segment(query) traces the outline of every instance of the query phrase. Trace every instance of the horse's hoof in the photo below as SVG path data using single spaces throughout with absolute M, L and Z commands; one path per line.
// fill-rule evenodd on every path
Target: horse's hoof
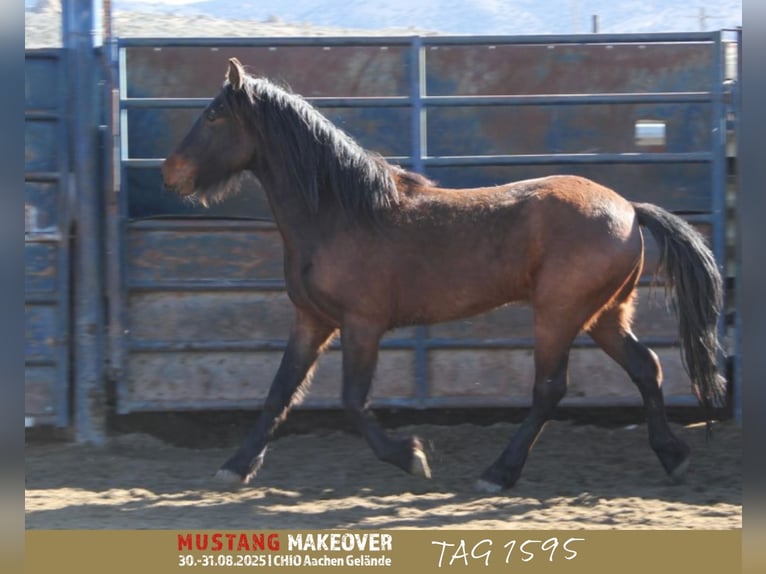
M 480 492 L 488 494 L 496 494 L 502 491 L 504 489 L 501 485 L 482 479 L 478 479 L 475 484 L 475 489 Z
M 431 471 L 425 453 L 419 449 L 415 449 L 413 452 L 413 457 L 411 465 L 410 473 L 416 476 L 420 476 L 429 479 L 431 478 Z
M 214 484 L 222 488 L 237 488 L 242 486 L 247 483 L 247 480 L 243 478 L 238 474 L 228 469 L 219 469 L 214 476 L 213 479 Z
M 669 475 L 674 484 L 680 484 L 685 481 L 690 462 L 690 456 L 687 456 Z

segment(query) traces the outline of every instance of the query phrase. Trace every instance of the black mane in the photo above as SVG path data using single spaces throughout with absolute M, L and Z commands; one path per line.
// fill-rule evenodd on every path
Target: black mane
M 369 221 L 377 221 L 380 211 L 399 203 L 399 195 L 394 178 L 401 170 L 389 164 L 380 156 L 364 149 L 343 131 L 335 126 L 303 98 L 264 79 L 247 76 L 242 90 L 236 91 L 228 84 L 224 86 L 225 102 L 240 119 L 254 129 L 261 143 L 258 147 L 261 167 L 272 174 L 280 173 L 287 184 L 301 195 L 313 214 L 329 200 L 340 206 L 345 213 Z

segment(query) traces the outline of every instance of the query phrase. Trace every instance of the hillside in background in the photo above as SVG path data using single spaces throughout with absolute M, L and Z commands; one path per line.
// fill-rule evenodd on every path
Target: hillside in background
M 598 14 L 601 32 L 647 32 L 712 30 L 740 26 L 742 22 L 742 0 L 430 0 L 395 0 L 373 1 L 324 0 L 172 0 L 162 3 L 151 0 L 113 0 L 118 10 L 163 10 L 177 14 L 201 14 L 227 19 L 280 20 L 284 22 L 363 29 L 412 27 L 447 34 L 534 34 L 591 32 L 591 15 Z
M 599 31 L 604 33 L 681 32 L 733 28 L 742 25 L 742 0 L 417 0 L 351 0 L 113 0 L 113 32 L 120 37 L 245 37 L 448 34 L 479 35 L 569 34 L 591 32 L 591 15 L 599 15 Z M 61 46 L 61 0 L 25 0 L 27 10 L 25 20 L 25 42 L 28 49 Z

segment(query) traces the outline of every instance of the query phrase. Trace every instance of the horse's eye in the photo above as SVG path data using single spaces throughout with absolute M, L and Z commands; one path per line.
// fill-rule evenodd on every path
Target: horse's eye
M 211 122 L 215 120 L 218 116 L 217 111 L 215 108 L 209 108 L 206 113 L 206 119 Z

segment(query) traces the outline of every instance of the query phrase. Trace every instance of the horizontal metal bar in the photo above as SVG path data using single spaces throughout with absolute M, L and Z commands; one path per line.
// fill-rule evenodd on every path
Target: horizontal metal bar
M 508 155 L 452 156 L 431 156 L 423 158 L 423 165 L 441 167 L 515 165 L 595 164 L 636 164 L 659 163 L 704 163 L 712 161 L 712 153 L 706 152 L 666 153 L 593 153 L 571 154 L 530 154 Z M 131 168 L 153 168 L 161 166 L 163 159 L 159 158 L 129 158 L 122 161 L 124 165 Z M 389 161 L 409 163 L 412 159 L 405 156 L 391 156 L 385 158 Z
M 435 156 L 422 158 L 425 166 L 451 167 L 466 166 L 517 165 L 593 164 L 635 164 L 658 163 L 703 163 L 712 161 L 712 154 L 708 152 L 690 152 L 686 153 L 585 153 L 563 154 L 531 154 L 509 155 L 457 156 Z
M 395 107 L 406 107 L 410 105 L 410 98 L 406 96 L 392 96 L 390 97 L 320 97 L 307 98 L 305 99 L 317 107 L 350 108 Z M 207 98 L 130 98 L 122 100 L 119 106 L 123 109 L 203 109 L 212 101 L 212 96 Z
M 649 33 L 615 34 L 541 35 L 527 35 L 505 36 L 490 35 L 482 36 L 445 35 L 429 36 L 406 35 L 384 36 L 354 36 L 278 37 L 166 38 L 118 38 L 118 48 L 143 47 L 241 47 L 336 46 L 409 46 L 417 36 L 425 46 L 488 45 L 609 44 L 631 43 L 650 44 L 679 43 L 704 43 L 713 42 L 718 38 L 719 32 L 694 32 L 692 33 Z
M 25 109 L 25 120 L 42 121 L 58 121 L 62 119 L 61 113 L 52 110 L 42 109 Z
M 316 107 L 323 108 L 357 108 L 380 107 L 409 107 L 412 99 L 408 96 L 390 96 L 388 97 L 307 97 L 306 100 Z
M 531 406 L 532 398 L 493 396 L 495 397 L 429 397 L 425 399 L 425 408 L 494 408 L 498 407 L 507 408 L 526 408 Z M 644 407 L 640 396 L 596 396 L 594 397 L 566 397 L 559 403 L 559 407 L 575 407 L 579 408 L 602 407 Z M 698 401 L 692 394 L 687 395 L 680 395 L 666 396 L 664 402 L 666 406 L 675 407 L 698 407 Z M 377 408 L 384 405 L 379 404 L 377 400 L 373 400 L 372 408 Z M 310 403 L 306 406 L 311 407 Z
M 260 280 L 206 280 L 146 281 L 133 281 L 128 284 L 128 290 L 135 292 L 200 291 L 208 292 L 219 291 L 278 291 L 285 290 L 285 282 L 281 279 L 264 279 Z
M 649 92 L 645 93 L 554 94 L 512 95 L 466 96 L 422 96 L 421 103 L 426 107 L 542 105 L 577 105 L 622 104 L 683 103 L 711 102 L 715 95 L 710 92 Z M 311 104 L 321 108 L 407 107 L 411 105 L 411 98 L 407 96 L 392 96 L 390 97 L 310 97 L 306 98 Z M 209 104 L 212 98 L 129 98 L 121 101 L 121 109 L 203 109 Z
M 203 109 L 213 100 L 212 94 L 211 97 L 197 98 L 128 98 L 120 101 L 120 109 L 126 109 Z
M 427 46 L 450 45 L 533 45 L 570 44 L 605 44 L 638 43 L 642 44 L 689 43 L 693 42 L 700 43 L 714 42 L 718 36 L 718 32 L 695 32 L 691 33 L 636 33 L 614 34 L 532 35 L 516 35 L 512 36 L 480 35 L 472 36 L 452 35 L 422 36 L 422 43 Z
M 164 161 L 164 158 L 126 158 L 121 162 L 124 167 L 131 168 L 153 168 L 160 167 Z
M 429 349 L 447 350 L 456 349 L 513 349 L 517 348 L 532 349 L 536 345 L 533 337 L 518 337 L 516 338 L 478 339 L 473 338 L 465 339 L 439 338 L 429 338 L 424 341 L 424 345 Z M 672 347 L 677 345 L 677 337 L 660 337 L 642 338 L 642 343 L 648 346 L 656 348 L 663 347 Z M 579 336 L 572 342 L 572 348 L 583 349 L 598 348 L 595 342 L 584 336 Z
M 167 217 L 163 216 L 128 220 L 130 233 L 137 233 L 155 231 L 179 232 L 186 231 L 208 232 L 215 231 L 247 232 L 258 231 L 272 231 L 277 232 L 278 228 L 274 219 L 265 217 L 251 218 L 240 218 L 197 216 L 179 216 Z M 710 213 L 692 213 L 688 214 L 677 212 L 676 214 L 693 223 L 711 223 L 716 218 Z
M 422 98 L 423 105 L 430 107 L 482 106 L 525 105 L 585 105 L 608 104 L 637 104 L 670 103 L 711 102 L 714 95 L 710 92 L 648 92 L 646 93 L 608 93 L 586 94 L 548 94 L 514 95 L 468 96 L 426 96 Z
M 172 218 L 157 217 L 151 218 L 128 220 L 128 232 L 135 233 L 154 231 L 201 231 L 205 232 L 214 231 L 243 231 L 250 232 L 255 230 L 276 231 L 276 226 L 273 220 L 261 218 L 227 218 L 195 217 L 176 217 Z
M 277 351 L 283 350 L 287 344 L 286 340 L 268 340 L 264 339 L 256 340 L 221 341 L 187 341 L 181 342 L 146 340 L 133 340 L 128 341 L 128 350 L 135 353 L 159 353 L 182 352 L 202 352 L 206 353 L 229 352 L 244 352 Z
M 35 413 L 25 412 L 25 428 L 52 426 L 67 426 L 61 422 L 61 418 L 59 414 L 41 413 Z
M 44 292 L 26 291 L 24 301 L 25 305 L 40 305 L 53 306 L 59 304 L 59 293 L 52 291 Z
M 25 356 L 25 367 L 54 367 L 59 363 L 54 359 L 50 359 L 42 358 L 35 356 Z
M 44 48 L 29 48 L 25 49 L 25 59 L 60 59 L 64 52 L 64 48 L 55 48 L 48 47 Z
M 390 408 L 420 410 L 446 408 L 528 408 L 531 404 L 531 398 L 495 396 L 442 396 L 425 398 L 409 397 L 382 397 L 374 398 L 371 405 L 372 409 L 383 409 Z M 133 412 L 186 411 L 209 410 L 260 410 L 266 399 L 250 399 L 172 400 L 158 401 L 125 399 L 118 404 L 118 414 L 128 414 Z M 612 397 L 596 396 L 594 397 L 566 397 L 560 402 L 560 407 L 569 408 L 606 408 L 643 407 L 640 396 L 622 396 Z M 302 411 L 321 410 L 339 410 L 338 415 L 342 417 L 340 398 L 313 398 L 309 395 L 304 402 L 294 407 Z M 664 402 L 667 407 L 698 407 L 698 401 L 692 394 L 666 396 Z
M 238 340 L 226 341 L 165 341 L 133 339 L 129 341 L 128 347 L 130 351 L 137 353 L 195 352 L 209 353 L 222 352 L 246 352 L 283 351 L 287 346 L 287 340 L 281 339 Z M 380 344 L 381 348 L 391 350 L 404 350 L 413 349 L 417 343 L 415 338 L 397 338 L 383 339 Z M 340 350 L 342 345 L 336 340 L 330 344 L 329 349 Z
M 375 46 L 388 47 L 393 45 L 400 46 L 408 46 L 412 41 L 413 36 L 298 36 L 292 37 L 246 37 L 192 38 L 171 37 L 167 38 L 118 38 L 118 48 L 143 47 L 207 47 L 211 48 L 226 47 L 348 47 L 361 46 Z
M 263 279 L 261 280 L 167 280 L 159 281 L 133 281 L 128 284 L 128 290 L 132 292 L 167 292 L 171 291 L 188 292 L 250 291 L 283 291 L 287 288 L 283 279 Z M 656 280 L 646 277 L 639 280 L 638 285 L 642 287 L 652 287 L 663 288 L 662 277 Z
M 173 341 L 135 340 L 129 341 L 129 348 L 132 352 L 151 353 L 194 352 L 204 353 L 277 351 L 285 349 L 287 345 L 287 340 L 274 339 L 218 341 Z M 517 337 L 498 339 L 461 339 L 433 338 L 422 341 L 423 346 L 429 350 L 481 349 L 490 350 L 534 349 L 534 339 L 530 337 Z M 396 350 L 413 350 L 417 341 L 415 338 L 393 338 L 381 340 L 381 349 Z M 656 337 L 641 339 L 644 344 L 656 348 L 673 347 L 677 346 L 677 337 Z M 572 347 L 578 349 L 587 349 L 598 348 L 593 341 L 585 337 L 578 337 L 573 343 Z M 341 349 L 339 341 L 335 341 L 330 347 L 336 350 Z
M 25 231 L 25 244 L 38 243 L 60 243 L 62 239 L 62 234 L 57 231 Z
M 34 182 L 55 183 L 61 181 L 61 174 L 58 172 L 49 172 L 29 171 L 25 171 L 24 176 L 25 182 Z
M 136 412 L 183 411 L 216 410 L 260 410 L 265 400 L 253 399 L 215 399 L 207 400 L 203 399 L 191 400 L 138 400 L 124 399 L 117 404 L 117 414 L 128 414 Z M 413 397 L 382 397 L 374 400 L 374 408 L 421 408 L 420 400 Z M 305 402 L 295 405 L 295 409 L 306 410 L 339 410 L 342 406 L 340 399 L 322 398 L 309 398 Z M 340 412 L 338 416 L 343 416 Z

